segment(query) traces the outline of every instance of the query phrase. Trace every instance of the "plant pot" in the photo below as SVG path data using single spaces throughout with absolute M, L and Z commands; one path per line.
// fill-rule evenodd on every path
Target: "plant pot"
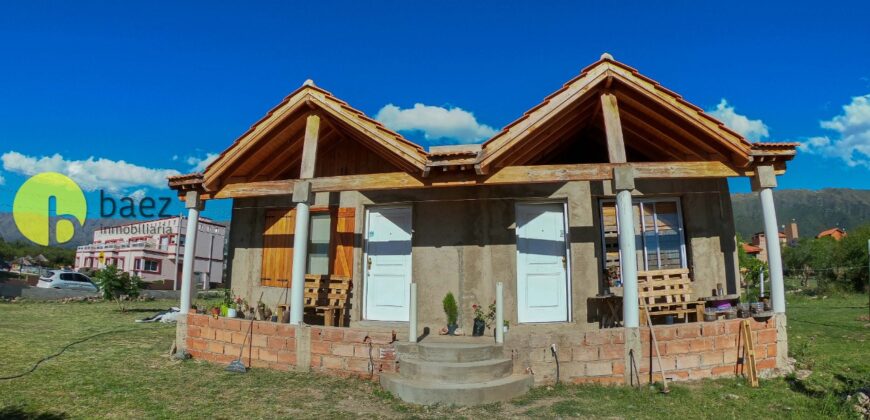
M 717 320 L 717 315 L 714 313 L 705 313 L 704 316 L 704 320 L 707 322 L 712 322 Z
M 227 317 L 232 318 L 236 318 L 238 314 L 236 309 L 234 308 L 228 308 L 226 314 Z
M 673 325 L 674 323 L 674 316 L 672 315 L 666 315 L 665 318 L 665 324 L 668 325 Z
M 473 327 L 472 336 L 477 337 L 483 336 L 486 328 L 486 324 L 485 320 L 481 319 L 475 319 L 474 322 Z
M 458 327 L 458 325 L 456 324 L 449 324 L 447 325 L 448 331 L 448 335 L 452 335 L 451 336 L 455 335 L 455 332 Z
M 227 305 L 224 304 L 220 306 L 220 316 L 224 316 L 225 317 L 227 316 L 227 312 L 229 308 Z

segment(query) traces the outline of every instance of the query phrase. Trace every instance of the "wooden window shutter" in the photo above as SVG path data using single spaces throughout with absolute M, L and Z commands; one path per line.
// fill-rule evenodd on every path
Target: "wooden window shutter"
M 331 241 L 333 261 L 331 274 L 337 276 L 352 277 L 353 273 L 354 232 L 355 216 L 355 208 L 337 208 L 334 212 L 335 228 L 333 229 Z
M 293 238 L 295 227 L 295 209 L 290 208 L 266 210 L 263 238 L 263 245 L 261 279 L 261 286 L 284 287 L 289 287 L 292 268 Z

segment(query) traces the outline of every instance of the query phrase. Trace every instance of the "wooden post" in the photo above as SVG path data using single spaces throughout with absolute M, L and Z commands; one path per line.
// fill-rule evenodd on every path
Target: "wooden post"
M 290 323 L 294 325 L 299 325 L 303 322 L 304 310 L 304 290 L 305 276 L 307 269 L 307 249 L 309 238 L 309 205 L 311 201 L 311 181 L 304 181 L 294 185 L 293 200 L 296 204 L 293 256 L 291 278 L 291 290 Z M 320 124 L 320 118 L 315 114 L 310 114 L 306 121 L 300 173 L 300 179 L 310 179 L 314 177 Z
M 627 162 L 626 154 L 623 135 L 616 96 L 611 93 L 603 93 L 601 96 L 601 106 L 604 123 L 607 142 L 608 155 L 610 163 L 623 163 Z
M 302 156 L 300 174 L 300 179 L 307 179 L 314 178 L 319 133 L 320 123 L 320 118 L 317 114 L 312 114 L 307 117 L 305 131 Z

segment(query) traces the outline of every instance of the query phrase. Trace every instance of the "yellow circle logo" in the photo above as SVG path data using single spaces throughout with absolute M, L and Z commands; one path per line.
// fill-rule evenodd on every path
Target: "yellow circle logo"
M 20 187 L 15 196 L 13 204 L 13 217 L 16 225 L 24 237 L 39 245 L 49 245 L 50 241 L 51 223 L 51 217 L 70 217 L 74 219 L 82 226 L 85 222 L 87 211 L 87 205 L 83 191 L 73 180 L 63 174 L 52 172 L 45 172 L 32 176 Z M 56 220 L 55 229 L 55 242 L 64 243 L 72 239 L 75 231 L 75 226 L 71 220 L 61 218 Z

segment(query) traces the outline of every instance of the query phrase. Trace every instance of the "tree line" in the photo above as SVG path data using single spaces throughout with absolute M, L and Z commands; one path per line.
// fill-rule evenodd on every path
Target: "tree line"
M 29 256 L 35 257 L 41 254 L 49 261 L 49 265 L 55 267 L 72 266 L 75 258 L 75 249 L 71 249 L 49 246 L 42 246 L 29 243 L 22 241 L 7 242 L 0 237 L 0 261 L 6 262 L 10 262 L 20 257 Z

